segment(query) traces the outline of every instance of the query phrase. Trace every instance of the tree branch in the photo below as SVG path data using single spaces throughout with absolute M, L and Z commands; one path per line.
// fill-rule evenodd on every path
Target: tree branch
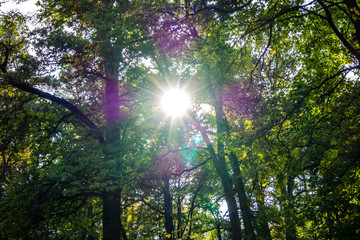
M 60 118 L 55 126 L 48 134 L 48 136 L 52 135 L 56 130 L 61 123 L 62 122 L 67 118 L 73 115 L 72 111 L 71 113 L 68 114 Z
M 213 6 L 208 6 L 205 1 L 202 1 L 204 8 L 197 11 L 197 13 L 198 13 L 205 10 L 212 10 L 223 13 L 227 13 L 227 14 L 236 12 L 241 10 L 248 6 L 252 1 L 253 0 L 249 0 L 249 1 L 238 7 L 231 9 L 227 10 L 227 9 L 220 8 Z
M 317 0 L 317 1 L 321 6 L 325 12 L 326 16 L 326 20 L 329 24 L 331 28 L 343 44 L 349 51 L 349 52 L 355 56 L 358 61 L 359 64 L 360 62 L 360 54 L 345 38 L 340 32 L 338 28 L 336 26 L 334 22 L 331 14 L 328 8 L 325 3 L 321 0 Z
M 141 195 L 137 193 L 135 188 L 133 188 L 134 193 L 135 191 L 136 196 L 138 196 L 139 197 L 141 202 L 142 202 L 147 206 L 157 212 L 163 215 L 165 214 L 165 213 L 156 207 L 147 202 L 146 201 Z
M 181 172 L 176 173 L 172 173 L 172 175 L 176 176 L 180 176 L 184 173 L 186 172 L 190 172 L 203 165 L 207 163 L 211 158 L 211 157 L 207 159 L 201 163 L 191 168 L 182 170 Z
M 93 130 L 96 135 L 96 137 L 101 143 L 105 142 L 102 132 L 90 119 L 75 106 L 66 100 L 62 98 L 53 95 L 42 91 L 38 89 L 21 82 L 17 81 L 14 79 L 7 79 L 6 83 L 14 87 L 24 91 L 38 96 L 47 99 L 60 105 L 66 108 L 72 112 L 77 118 L 92 130 Z

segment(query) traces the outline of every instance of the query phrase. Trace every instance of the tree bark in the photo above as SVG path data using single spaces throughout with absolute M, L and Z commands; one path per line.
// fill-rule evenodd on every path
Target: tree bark
M 238 209 L 235 197 L 235 193 L 233 190 L 233 186 L 230 175 L 226 166 L 226 163 L 225 158 L 221 157 L 219 157 L 218 163 L 214 164 L 218 174 L 220 176 L 224 191 L 225 199 L 227 203 L 229 212 L 231 228 L 232 232 L 232 239 L 235 240 L 241 240 L 242 238 L 241 225 L 239 216 Z
M 170 191 L 169 178 L 168 176 L 164 176 L 163 178 L 164 188 L 163 186 L 164 200 L 164 206 L 165 224 L 166 233 L 171 235 L 171 237 L 166 239 L 171 240 L 173 239 L 174 229 L 172 207 L 172 199 Z M 167 173 L 163 174 L 166 175 L 167 175 Z
M 89 205 L 87 211 L 88 209 L 87 216 L 90 220 L 91 219 L 94 217 L 93 211 L 93 207 L 92 203 L 88 203 L 91 205 Z M 91 234 L 87 236 L 87 240 L 95 240 L 96 238 L 92 232 Z M 92 221 L 91 228 L 95 228 L 95 222 L 91 220 Z M 86 239 L 86 237 L 83 238 Z
M 204 129 L 198 124 L 196 124 L 197 129 L 199 130 L 206 144 L 217 173 L 219 176 L 223 187 L 225 198 L 228 208 L 231 228 L 232 238 L 234 240 L 242 240 L 242 235 L 241 226 L 235 195 L 233 189 L 233 185 L 227 168 L 226 163 L 225 157 L 215 153 L 215 151 Z
M 288 176 L 287 181 L 286 197 L 285 214 L 286 234 L 286 240 L 297 240 L 296 225 L 293 214 L 294 208 L 294 197 L 293 193 L 294 183 L 294 177 L 292 176 Z
M 109 58 L 105 58 L 104 66 L 107 76 L 105 83 L 105 112 L 106 128 L 105 132 L 106 140 L 104 147 L 104 160 L 109 168 L 109 183 L 103 194 L 103 240 L 112 240 L 127 239 L 126 234 L 122 234 L 123 231 L 121 221 L 121 197 L 120 174 L 121 165 L 119 148 L 120 144 L 120 128 L 119 123 L 121 120 L 119 89 L 118 77 L 118 65 L 112 61 L 111 55 Z
M 230 161 L 233 172 L 234 179 L 235 185 L 235 189 L 237 193 L 239 199 L 240 207 L 242 214 L 243 219 L 245 228 L 245 231 L 249 239 L 250 240 L 256 240 L 256 237 L 253 224 L 252 222 L 253 216 L 250 209 L 246 195 L 245 189 L 245 185 L 241 176 L 241 174 L 237 157 L 232 151 L 230 154 Z
M 218 223 L 216 227 L 217 227 L 217 234 L 218 240 L 222 240 L 221 231 L 220 223 Z
M 120 203 L 121 193 L 120 189 L 115 189 L 117 190 L 109 191 L 105 192 L 103 198 L 103 239 L 106 240 L 111 240 L 120 239 L 122 238 L 120 228 L 121 224 L 120 215 Z
M 233 172 L 235 189 L 239 199 L 240 205 L 241 210 L 246 233 L 249 240 L 256 240 L 256 236 L 252 222 L 252 216 L 251 212 L 245 192 L 245 188 L 244 183 L 242 179 L 238 161 L 237 157 L 231 150 L 229 158 L 231 166 Z M 222 103 L 218 100 L 217 100 L 215 95 L 213 92 L 213 99 L 215 99 L 214 105 L 216 117 L 217 127 L 217 133 L 221 135 L 218 141 L 218 154 L 225 156 L 224 151 L 224 147 L 227 137 L 229 137 L 229 128 L 227 120 L 225 115 L 223 109 Z M 224 156 L 224 162 L 225 158 Z
M 183 234 L 182 227 L 183 229 L 182 222 L 182 209 L 181 202 L 182 204 L 181 193 L 181 183 L 180 179 L 181 177 L 180 175 L 177 179 L 177 185 L 178 190 L 177 195 L 177 238 L 180 239 L 181 239 Z M 190 211 L 192 211 L 191 209 Z

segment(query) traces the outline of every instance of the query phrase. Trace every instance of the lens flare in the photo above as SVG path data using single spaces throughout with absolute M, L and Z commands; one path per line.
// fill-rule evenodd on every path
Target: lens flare
M 202 141 L 202 139 L 201 135 L 197 135 L 193 136 L 193 141 L 195 145 L 200 145 Z

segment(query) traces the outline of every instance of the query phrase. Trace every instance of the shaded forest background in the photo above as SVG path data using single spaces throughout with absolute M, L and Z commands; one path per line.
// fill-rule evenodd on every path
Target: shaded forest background
M 14 11 L 0 11 L 0 239 L 105 239 L 246 239 L 253 240 L 288 239 L 360 239 L 360 88 L 359 84 L 360 54 L 360 4 L 358 0 L 307 1 L 257 0 L 242 1 L 220 0 L 215 1 L 201 0 L 146 1 L 138 0 L 39 0 L 37 12 L 27 15 Z M 184 117 L 175 119 L 167 118 L 158 104 L 165 90 L 175 86 L 185 88 L 191 96 L 192 106 Z

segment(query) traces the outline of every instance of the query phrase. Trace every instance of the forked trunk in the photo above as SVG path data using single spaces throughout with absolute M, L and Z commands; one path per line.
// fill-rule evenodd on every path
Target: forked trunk
M 248 204 L 248 201 L 245 194 L 245 188 L 244 183 L 242 179 L 237 157 L 232 151 L 229 157 L 231 167 L 233 172 L 235 189 L 237 194 L 239 198 L 240 206 L 241 211 L 245 228 L 245 231 L 249 240 L 256 240 L 254 228 L 252 222 L 252 216 L 250 208 Z M 215 101 L 214 104 L 217 126 L 217 132 L 220 136 L 218 142 L 218 154 L 225 156 L 223 148 L 224 149 L 226 142 L 226 140 L 229 134 L 229 128 L 228 123 L 226 117 L 224 113 L 222 104 L 216 98 L 215 93 L 213 93 Z M 225 158 L 224 156 L 224 162 Z

